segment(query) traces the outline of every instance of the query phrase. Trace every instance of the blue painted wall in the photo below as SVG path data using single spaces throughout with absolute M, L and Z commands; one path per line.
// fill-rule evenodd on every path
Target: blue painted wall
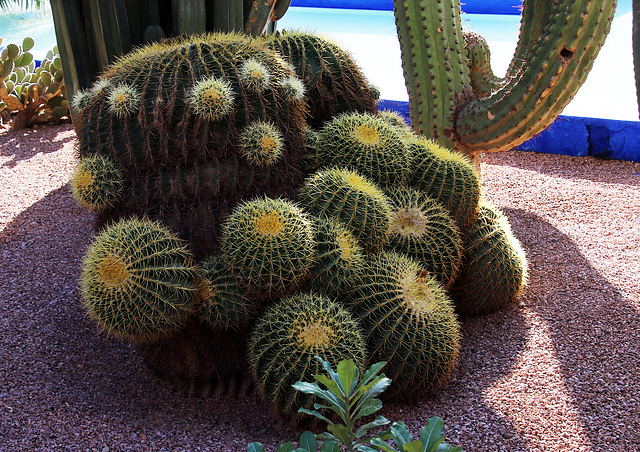
M 564 116 L 559 116 L 550 126 L 538 135 L 519 146 L 517 150 L 567 155 L 574 156 L 590 156 L 602 158 L 640 162 L 640 122 Z M 410 124 L 409 102 L 381 100 L 378 107 L 382 110 L 386 109 L 395 111 L 402 115 L 406 122 Z

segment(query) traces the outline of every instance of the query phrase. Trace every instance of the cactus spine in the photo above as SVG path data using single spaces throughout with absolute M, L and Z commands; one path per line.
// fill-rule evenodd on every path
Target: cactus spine
M 79 204 L 91 210 L 101 211 L 109 208 L 119 202 L 123 189 L 123 176 L 119 168 L 108 158 L 97 154 L 81 159 L 77 167 L 71 180 L 72 195 Z
M 130 219 L 115 223 L 96 236 L 85 256 L 81 280 L 81 286 L 84 303 L 90 316 L 108 333 L 134 342 L 149 342 L 175 332 L 184 324 L 196 306 L 197 271 L 193 264 L 191 255 L 182 242 L 163 226 L 146 220 Z
M 304 421 L 304 417 L 297 410 L 302 407 L 312 409 L 316 400 L 295 390 L 292 386 L 297 381 L 310 379 L 322 369 L 316 355 L 333 362 L 352 358 L 358 367 L 363 368 L 366 362 L 365 342 L 359 326 L 347 310 L 324 296 L 311 293 L 303 293 L 286 298 L 271 307 L 259 321 L 251 337 L 249 348 L 250 365 L 253 376 L 265 401 L 279 415 L 295 424 Z
M 371 362 L 386 361 L 385 372 L 394 383 L 386 393 L 385 398 L 411 400 L 428 392 L 445 380 L 454 368 L 460 349 L 460 327 L 451 302 L 441 284 L 432 277 L 424 274 L 418 262 L 400 253 L 385 251 L 371 258 L 365 267 L 362 280 L 357 284 L 352 299 L 353 311 L 360 320 L 363 329 L 366 333 L 367 348 Z
M 527 262 L 525 253 L 520 243 L 513 234 L 507 219 L 500 210 L 484 202 L 479 211 L 477 218 L 469 229 L 464 240 L 463 266 L 460 276 L 454 283 L 450 291 L 458 312 L 469 315 L 480 315 L 498 310 L 517 300 L 522 295 L 527 283 Z
M 409 92 L 412 126 L 416 132 L 432 137 L 444 145 L 467 153 L 508 150 L 520 144 L 543 130 L 557 117 L 585 80 L 594 60 L 608 33 L 616 5 L 616 0 L 572 1 L 524 0 L 520 37 L 511 67 L 500 89 L 481 99 L 473 100 L 471 80 L 464 47 L 459 0 L 393 0 L 398 34 L 401 45 L 406 86 Z

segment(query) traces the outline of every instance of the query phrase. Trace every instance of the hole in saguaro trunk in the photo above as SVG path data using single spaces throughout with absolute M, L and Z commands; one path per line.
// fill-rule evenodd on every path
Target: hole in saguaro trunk
M 574 53 L 574 52 L 566 48 L 563 48 L 560 53 L 560 55 L 563 60 L 567 61 L 571 59 Z

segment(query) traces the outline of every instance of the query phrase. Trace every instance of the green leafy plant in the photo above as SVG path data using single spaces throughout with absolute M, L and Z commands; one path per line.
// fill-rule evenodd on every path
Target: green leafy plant
M 374 452 L 378 451 L 393 452 L 462 452 L 462 447 L 452 447 L 447 443 L 443 433 L 444 425 L 442 418 L 432 417 L 421 430 L 419 438 L 415 440 L 403 422 L 394 422 L 389 429 L 371 436 L 367 435 L 371 430 L 391 423 L 384 416 L 378 415 L 374 420 L 358 426 L 360 420 L 377 412 L 383 406 L 378 396 L 390 385 L 391 380 L 381 373 L 385 363 L 381 362 L 374 364 L 360 377 L 360 371 L 352 360 L 342 360 L 334 371 L 329 362 L 317 356 L 327 374 L 314 376 L 316 383 L 298 381 L 293 385 L 295 389 L 323 400 L 326 404 L 315 403 L 315 410 L 300 408 L 299 411 L 315 417 L 327 423 L 327 431 L 316 436 L 307 430 L 300 437 L 299 448 L 294 449 L 293 443 L 289 442 L 279 445 L 276 452 L 338 452 L 342 447 L 349 451 Z M 260 442 L 253 442 L 248 445 L 248 452 L 264 452 L 264 448 Z

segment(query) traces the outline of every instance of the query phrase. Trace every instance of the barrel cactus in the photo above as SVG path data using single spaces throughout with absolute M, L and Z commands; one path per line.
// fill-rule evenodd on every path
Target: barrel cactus
M 409 255 L 418 260 L 422 268 L 428 271 L 446 287 L 451 283 L 457 274 L 460 266 L 462 245 L 458 227 L 446 209 L 424 192 L 408 187 L 399 187 L 388 192 L 393 206 L 393 218 L 389 246 L 395 250 Z
M 294 67 L 299 78 L 303 81 L 309 105 L 308 123 L 315 128 L 319 128 L 326 121 L 342 113 L 353 111 L 375 113 L 377 109 L 377 96 L 362 73 L 359 67 L 349 53 L 331 41 L 313 34 L 296 31 L 284 31 L 265 37 L 269 46 L 281 54 Z
M 319 401 L 295 390 L 291 385 L 301 380 L 308 380 L 321 371 L 322 367 L 316 356 L 332 362 L 337 362 L 344 359 L 353 359 L 362 370 L 366 363 L 365 342 L 359 326 L 350 313 L 343 307 L 324 296 L 312 293 L 301 293 L 283 299 L 269 309 L 259 321 L 251 337 L 249 348 L 249 356 L 252 374 L 265 401 L 278 415 L 295 424 L 302 423 L 305 419 L 303 415 L 297 412 L 299 408 L 313 409 L 314 403 Z
M 411 161 L 411 170 L 408 178 L 410 186 L 424 191 L 447 208 L 463 233 L 474 219 L 477 213 L 481 194 L 481 184 L 478 174 L 469 160 L 460 154 L 439 145 L 433 141 L 422 137 L 414 137 L 408 140 L 408 145 Z
M 464 240 L 463 264 L 461 273 L 451 289 L 451 295 L 455 302 L 458 313 L 469 315 L 478 315 L 496 311 L 517 300 L 522 294 L 526 286 L 528 273 L 526 255 L 520 243 L 513 233 L 507 219 L 501 211 L 487 202 L 483 202 L 476 219 L 469 229 Z
M 325 167 L 343 167 L 355 170 L 377 183 L 382 187 L 388 187 L 403 183 L 407 173 L 409 161 L 406 148 L 401 135 L 397 132 L 397 128 L 389 124 L 387 120 L 377 115 L 351 112 L 340 115 L 325 123 L 324 127 L 319 131 L 316 141 L 317 153 L 320 164 Z
M 377 185 L 355 171 L 339 168 L 331 168 L 316 173 L 308 178 L 301 187 L 299 191 L 299 197 L 303 205 L 312 213 L 316 215 L 322 215 L 340 220 L 346 225 L 368 250 L 374 250 L 381 249 L 388 240 L 392 217 L 390 200 Z
M 131 219 L 121 221 L 104 230 L 95 238 L 86 255 L 81 280 L 82 296 L 89 315 L 103 329 L 112 335 L 136 342 L 149 342 L 178 331 L 197 307 L 197 272 L 190 254 L 182 241 L 160 224 L 144 220 Z
M 221 250 L 223 259 L 242 285 L 255 294 L 269 297 L 280 296 L 292 292 L 308 278 L 313 261 L 315 244 L 313 225 L 308 215 L 294 203 L 283 199 L 259 198 L 244 202 L 231 212 L 223 226 Z
M 367 348 L 371 362 L 386 361 L 385 374 L 394 382 L 384 396 L 395 400 L 412 400 L 432 390 L 446 379 L 453 370 L 460 352 L 460 327 L 451 301 L 440 283 L 422 270 L 418 262 L 408 256 L 392 251 L 384 251 L 368 260 L 362 278 L 357 284 L 351 300 L 352 309 L 366 333 Z
M 282 58 L 260 41 L 237 35 L 214 34 L 175 39 L 145 47 L 124 56 L 108 69 L 87 93 L 81 93 L 73 105 L 78 108 L 80 156 L 98 153 L 111 158 L 123 173 L 123 194 L 121 203 L 98 214 L 100 224 L 125 216 L 142 215 L 164 222 L 189 242 L 196 256 L 200 258 L 217 251 L 220 226 L 236 202 L 261 194 L 292 196 L 302 181 L 301 159 L 305 143 L 304 99 L 297 101 L 287 96 L 286 86 L 296 75 Z M 263 86 L 258 88 L 255 80 L 247 76 L 247 65 L 262 72 Z M 252 140 L 265 131 L 269 136 L 260 149 L 251 146 Z M 192 192 L 183 188 L 188 185 L 198 187 Z
M 113 206 L 119 202 L 123 191 L 122 173 L 118 167 L 107 157 L 97 154 L 96 155 L 88 156 L 81 160 L 76 168 L 71 180 L 72 195 L 79 205 L 83 206 L 90 210 L 100 211 L 105 210 Z

